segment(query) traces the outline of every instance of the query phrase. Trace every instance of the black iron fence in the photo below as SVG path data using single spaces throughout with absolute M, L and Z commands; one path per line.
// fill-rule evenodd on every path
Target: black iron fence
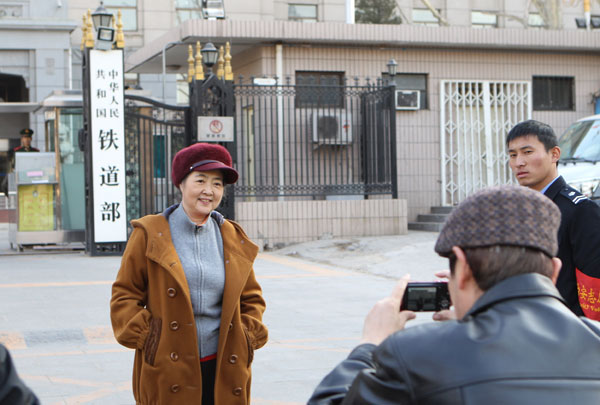
M 171 183 L 171 162 L 176 152 L 196 141 L 195 133 L 195 115 L 235 115 L 235 142 L 225 144 L 233 156 L 240 178 L 233 188 L 229 188 L 221 210 L 229 218 L 234 218 L 234 199 L 240 201 L 250 200 L 257 201 L 283 197 L 306 197 L 321 199 L 331 196 L 352 196 L 364 198 L 375 195 L 390 195 L 397 198 L 396 177 L 395 110 L 393 103 L 394 88 L 379 85 L 297 84 L 293 85 L 265 86 L 250 84 L 221 85 L 212 79 L 193 89 L 190 106 L 172 106 L 144 97 L 126 95 L 125 119 L 128 220 L 160 212 L 180 199 L 179 190 Z M 227 93 L 225 98 L 215 96 L 218 92 Z
M 241 176 L 234 188 L 236 199 L 303 196 L 309 196 L 316 199 L 339 195 L 366 197 L 381 194 L 395 195 L 395 110 L 393 104 L 393 88 L 378 85 L 310 84 L 288 84 L 282 85 L 260 85 L 239 83 L 234 86 L 237 169 Z
M 180 199 L 179 190 L 173 186 L 171 179 L 171 165 L 172 159 L 176 152 L 191 143 L 191 124 L 190 109 L 186 106 L 174 106 L 161 103 L 148 98 L 131 95 L 126 95 L 125 119 L 127 194 L 127 213 L 128 221 L 149 214 L 161 212 Z

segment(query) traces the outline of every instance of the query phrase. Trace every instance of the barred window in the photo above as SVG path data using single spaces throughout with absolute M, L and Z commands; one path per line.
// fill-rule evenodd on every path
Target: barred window
M 532 80 L 533 106 L 533 110 L 556 110 L 571 111 L 575 109 L 574 98 L 574 77 L 534 76 Z
M 321 108 L 344 108 L 344 89 L 343 91 L 344 76 L 344 72 L 303 72 L 297 71 L 295 75 L 296 91 L 295 104 L 296 108 L 308 108 L 312 107 Z

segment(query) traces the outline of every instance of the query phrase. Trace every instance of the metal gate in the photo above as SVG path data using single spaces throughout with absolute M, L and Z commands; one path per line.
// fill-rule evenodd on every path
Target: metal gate
M 440 84 L 440 109 L 442 200 L 442 205 L 456 205 L 476 191 L 489 186 L 512 183 L 512 176 L 507 163 L 508 159 L 505 149 L 505 137 L 509 130 L 516 124 L 531 117 L 532 99 L 529 81 L 476 81 L 442 80 Z
M 149 98 L 132 95 L 125 95 L 125 133 L 127 189 L 127 217 L 128 221 L 150 214 L 159 213 L 180 199 L 179 190 L 173 186 L 171 179 L 171 161 L 177 151 L 191 144 L 191 119 L 190 108 L 186 106 L 175 106 L 164 104 Z
M 396 197 L 395 109 L 393 103 L 393 87 L 384 87 L 377 85 L 315 84 L 291 83 L 289 79 L 286 84 L 272 85 L 238 84 L 234 85 L 237 169 L 241 176 L 234 188 L 237 201 L 260 201 L 294 197 L 321 199 L 362 199 L 374 195 L 388 194 Z

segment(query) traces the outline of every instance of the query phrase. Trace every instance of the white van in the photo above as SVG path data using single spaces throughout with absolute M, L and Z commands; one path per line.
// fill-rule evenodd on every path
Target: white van
M 600 199 L 600 115 L 595 115 L 580 119 L 571 125 L 558 139 L 561 155 L 558 167 L 558 171 L 563 177 L 568 184 L 577 189 L 583 194 L 593 199 Z

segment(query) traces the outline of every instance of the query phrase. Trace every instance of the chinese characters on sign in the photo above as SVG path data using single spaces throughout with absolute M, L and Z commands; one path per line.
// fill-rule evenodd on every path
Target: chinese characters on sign
M 126 205 L 125 164 L 124 104 L 123 81 L 123 50 L 102 51 L 98 50 L 90 50 L 90 107 L 92 150 L 94 225 L 94 239 L 95 243 L 108 242 L 125 242 L 127 238 Z
M 233 117 L 221 117 L 210 116 L 206 117 L 198 117 L 198 129 L 197 140 L 200 142 L 233 142 Z

